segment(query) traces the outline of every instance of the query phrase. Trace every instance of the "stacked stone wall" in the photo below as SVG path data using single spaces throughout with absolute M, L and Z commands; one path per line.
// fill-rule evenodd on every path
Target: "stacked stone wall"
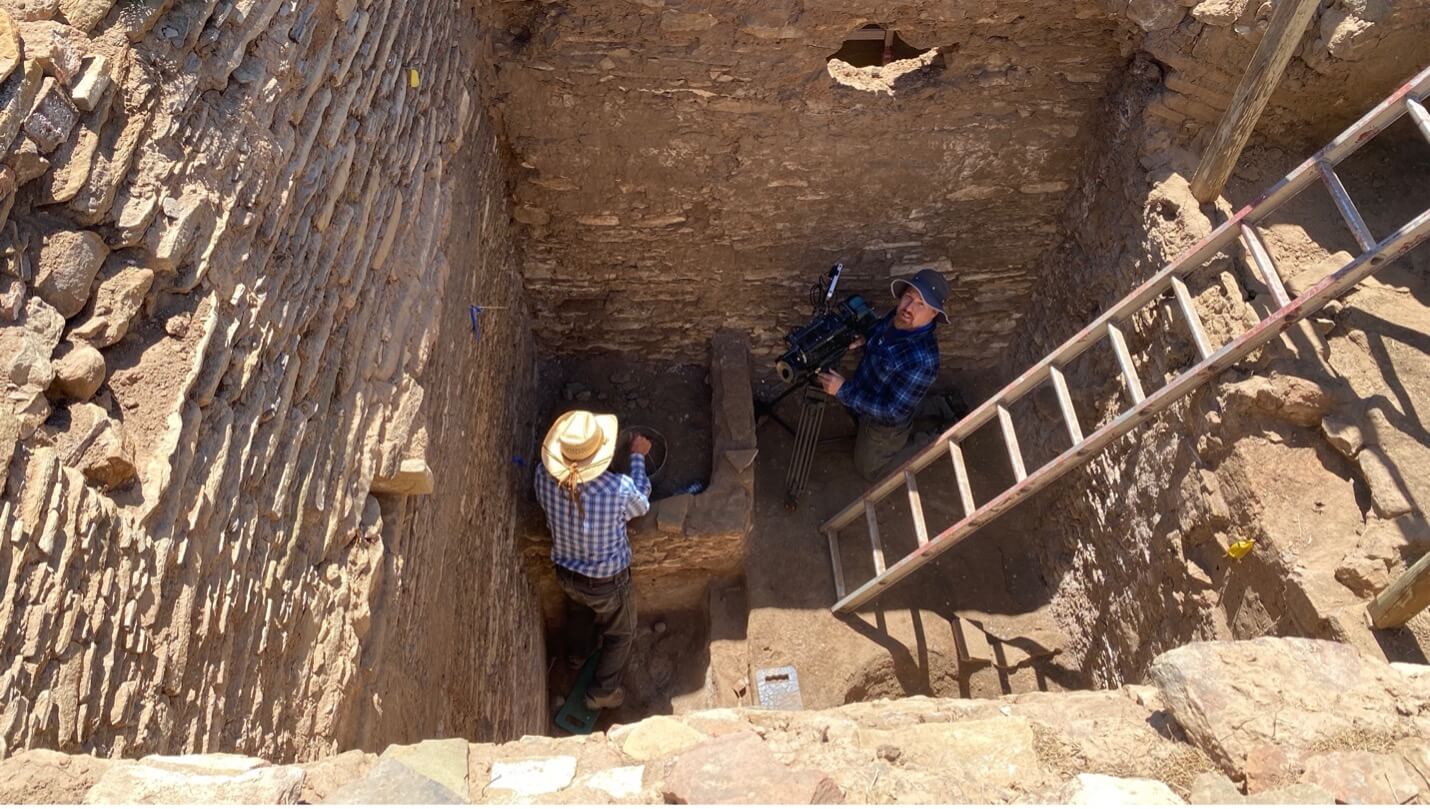
M 485 55 L 468 9 L 455 2 L 240 0 L 226 3 L 0 2 L 0 165 L 0 468 L 6 469 L 0 523 L 0 754 L 29 746 L 119 754 L 219 750 L 303 758 L 343 747 L 446 731 L 496 739 L 520 734 L 541 721 L 515 686 L 540 677 L 537 611 L 510 538 L 515 423 L 526 399 L 533 357 L 509 239 L 504 168 L 477 87 Z M 468 321 L 471 304 L 488 305 L 479 340 Z

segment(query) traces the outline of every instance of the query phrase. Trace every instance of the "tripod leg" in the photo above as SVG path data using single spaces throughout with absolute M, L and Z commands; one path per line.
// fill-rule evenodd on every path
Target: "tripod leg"
M 801 416 L 791 460 L 787 475 L 786 508 L 793 511 L 796 507 L 798 499 L 806 487 L 813 463 L 828 397 L 821 389 L 811 386 L 802 401 Z

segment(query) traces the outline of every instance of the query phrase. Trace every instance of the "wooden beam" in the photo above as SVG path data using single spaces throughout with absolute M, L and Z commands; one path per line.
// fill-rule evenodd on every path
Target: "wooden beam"
M 1423 556 L 1394 582 L 1374 598 L 1367 607 L 1374 629 L 1389 629 L 1403 626 L 1418 613 L 1430 605 L 1430 552 Z
M 1200 203 L 1209 203 L 1220 195 L 1259 118 L 1275 89 L 1302 36 L 1320 4 L 1320 0 L 1280 0 L 1276 5 L 1267 29 L 1250 62 L 1234 95 L 1230 106 L 1206 149 L 1191 184 L 1191 193 Z

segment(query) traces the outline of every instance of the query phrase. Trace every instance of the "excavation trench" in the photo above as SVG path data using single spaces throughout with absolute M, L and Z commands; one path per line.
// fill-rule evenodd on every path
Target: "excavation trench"
M 1186 183 L 1263 31 L 1268 3 L 912 2 L 886 20 L 849 5 L 587 3 L 352 3 L 0 3 L 0 573 L 0 758 L 29 747 L 112 756 L 224 751 L 288 761 L 446 736 L 485 741 L 549 732 L 554 699 L 564 695 L 562 603 L 532 485 L 540 437 L 559 410 L 587 406 L 659 433 L 666 448 L 651 513 L 631 525 L 640 627 L 628 706 L 603 721 L 761 702 L 761 690 L 812 708 L 911 694 L 970 697 L 1137 682 L 1157 653 L 1196 639 L 1291 634 L 1337 639 L 1390 659 L 1425 660 L 1426 627 L 1371 633 L 1363 610 L 1429 543 L 1427 247 L 1422 247 L 854 614 L 836 617 L 829 548 L 817 525 L 866 489 L 848 461 L 852 422 L 834 407 L 800 508 L 783 509 L 791 436 L 774 421 L 755 422 L 754 395 L 771 396 L 783 335 L 806 318 L 810 280 L 838 260 L 850 268 L 842 288 L 886 309 L 891 281 L 930 266 L 950 280 L 951 323 L 940 329 L 940 390 L 976 404 L 1067 338 L 1335 135 L 1424 64 L 1425 4 L 1332 4 L 1306 34 L 1221 202 L 1198 206 Z M 1426 206 L 1430 169 L 1425 138 L 1405 120 L 1338 170 L 1373 234 L 1382 238 Z M 1258 226 L 1293 295 L 1360 250 L 1319 185 Z M 1224 342 L 1266 313 L 1270 292 L 1240 256 L 1221 256 L 1188 283 L 1210 336 Z M 1148 392 L 1196 357 L 1170 301 L 1156 301 L 1121 326 Z M 1116 362 L 1102 347 L 1064 368 L 1084 434 L 1126 405 Z M 1009 409 L 1030 471 L 1068 445 L 1057 400 L 1042 392 Z M 1003 437 L 987 426 L 966 441 L 974 498 L 984 503 L 1012 479 Z M 947 462 L 917 476 L 933 534 L 962 516 Z M 876 512 L 888 561 L 914 548 L 908 504 L 896 496 Z M 836 545 L 850 587 L 873 574 L 870 540 L 857 520 Z M 926 440 L 948 422 L 932 412 L 914 428 Z

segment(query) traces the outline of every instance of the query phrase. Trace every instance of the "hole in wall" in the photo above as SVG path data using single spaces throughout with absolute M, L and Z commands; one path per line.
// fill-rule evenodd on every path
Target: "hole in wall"
M 889 65 L 894 62 L 915 59 L 932 49 L 919 49 L 907 43 L 897 32 L 876 24 L 871 24 L 849 34 L 840 49 L 828 58 L 837 59 L 855 68 L 860 68 Z
M 896 31 L 877 24 L 869 24 L 850 33 L 839 50 L 827 57 L 827 69 L 831 77 L 841 85 L 868 92 L 893 94 L 895 82 L 905 76 L 942 65 L 938 48 L 918 48 L 905 41 Z

